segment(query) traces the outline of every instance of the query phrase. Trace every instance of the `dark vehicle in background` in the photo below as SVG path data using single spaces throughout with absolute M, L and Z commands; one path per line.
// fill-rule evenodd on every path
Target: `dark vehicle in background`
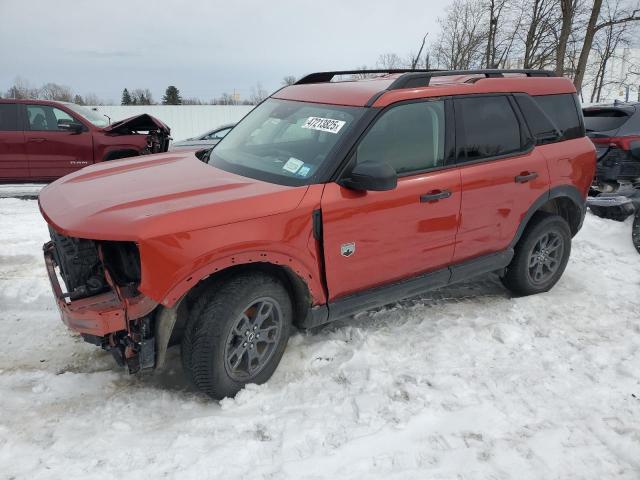
M 38 100 L 24 100 L 0 99 L 0 182 L 44 182 L 54 180 L 89 165 L 105 161 L 153 153 L 167 152 L 170 132 L 169 127 L 159 120 L 146 114 L 139 115 L 110 124 L 106 117 L 93 110 L 72 103 Z
M 172 151 L 177 150 L 210 148 L 214 146 L 228 134 L 235 124 L 228 124 L 219 127 L 213 130 L 211 130 L 201 135 L 184 140 L 172 143 L 169 149 Z
M 596 147 L 597 157 L 597 168 L 592 191 L 587 203 L 591 211 L 599 217 L 622 221 L 635 213 L 635 218 L 632 228 L 632 239 L 635 247 L 640 254 L 640 103 L 635 102 L 629 103 L 616 101 L 612 104 L 591 106 L 583 109 L 586 131 Z
M 592 106 L 583 109 L 587 134 L 596 146 L 597 156 L 597 167 L 594 188 L 598 191 L 606 193 L 616 192 L 621 186 L 640 186 L 640 103 L 616 103 L 612 104 Z

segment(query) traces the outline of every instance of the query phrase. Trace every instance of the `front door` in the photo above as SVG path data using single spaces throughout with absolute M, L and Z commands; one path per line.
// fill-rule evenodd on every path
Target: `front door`
M 28 180 L 29 174 L 25 144 L 25 138 L 23 128 L 19 118 L 19 105 L 10 103 L 0 103 L 0 180 L 5 181 L 21 181 Z
M 80 123 L 65 111 L 51 106 L 35 104 L 26 105 L 28 130 L 26 134 L 26 146 L 31 178 L 43 180 L 56 179 L 93 163 L 93 142 L 91 132 L 86 128 L 80 132 L 73 132 L 58 127 L 59 122 L 64 123 L 72 122 Z
M 325 268 L 330 300 L 448 266 L 453 256 L 461 199 L 459 170 L 445 166 L 445 109 L 443 100 L 406 103 L 391 107 L 379 117 L 356 148 L 350 161 L 350 169 L 358 162 L 386 162 L 394 167 L 399 176 L 397 187 L 393 190 L 380 192 L 362 192 L 350 190 L 335 183 L 325 185 L 321 205 L 322 209 Z

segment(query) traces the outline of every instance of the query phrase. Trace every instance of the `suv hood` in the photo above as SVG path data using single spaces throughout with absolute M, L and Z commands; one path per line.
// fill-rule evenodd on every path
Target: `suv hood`
M 102 131 L 116 133 L 127 134 L 133 131 L 147 131 L 158 130 L 170 135 L 170 128 L 160 120 L 148 114 L 141 114 L 121 120 L 117 121 L 102 129 L 104 130 Z
M 43 189 L 38 198 L 42 215 L 52 227 L 64 235 L 97 240 L 117 240 L 138 241 L 148 238 L 212 227 L 281 213 L 297 208 L 308 187 L 292 187 L 268 183 L 226 172 L 202 162 L 190 153 L 170 153 L 106 162 L 87 167 L 54 182 Z

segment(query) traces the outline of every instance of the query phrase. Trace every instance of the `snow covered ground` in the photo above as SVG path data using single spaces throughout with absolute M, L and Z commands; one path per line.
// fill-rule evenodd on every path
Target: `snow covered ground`
M 109 355 L 71 335 L 57 317 L 41 258 L 41 245 L 48 236 L 35 201 L 0 198 L 0 479 L 193 478 L 500 479 L 640 479 L 640 258 L 630 241 L 630 222 L 618 223 L 588 216 L 583 231 L 575 238 L 571 261 L 561 282 L 549 293 L 527 298 L 511 298 L 492 277 L 440 291 L 330 327 L 314 335 L 295 333 L 275 376 L 265 385 L 247 388 L 235 398 L 214 403 L 186 388 L 175 351 L 166 370 L 147 377 L 129 376 L 115 366 Z

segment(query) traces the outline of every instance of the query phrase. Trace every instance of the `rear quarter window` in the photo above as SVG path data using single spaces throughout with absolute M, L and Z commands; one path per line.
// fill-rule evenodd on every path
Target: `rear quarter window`
M 542 95 L 533 97 L 544 112 L 551 119 L 562 134 L 561 140 L 568 140 L 582 137 L 585 135 L 577 99 L 574 94 L 556 94 L 552 95 Z
M 0 131 L 15 131 L 19 130 L 18 115 L 18 104 L 0 104 Z

